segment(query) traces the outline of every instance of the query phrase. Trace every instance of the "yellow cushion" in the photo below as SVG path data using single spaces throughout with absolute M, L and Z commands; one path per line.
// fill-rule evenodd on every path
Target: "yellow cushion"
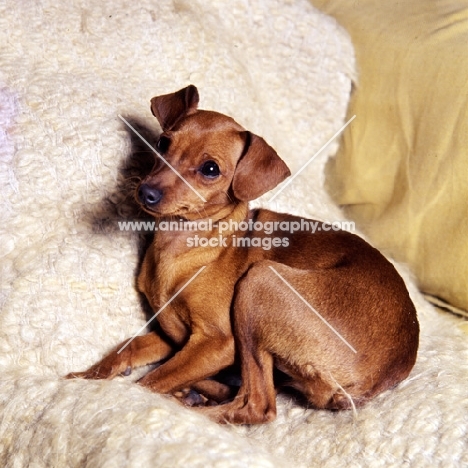
M 351 97 L 349 116 L 356 114 L 356 118 L 344 133 L 340 151 L 327 165 L 327 185 L 331 194 L 376 246 L 396 259 L 409 264 L 416 276 L 421 289 L 464 309 L 468 309 L 468 127 L 467 119 L 468 75 L 468 1 L 442 0 L 359 0 L 311 0 L 314 5 L 334 17 L 350 33 L 356 52 L 358 80 Z

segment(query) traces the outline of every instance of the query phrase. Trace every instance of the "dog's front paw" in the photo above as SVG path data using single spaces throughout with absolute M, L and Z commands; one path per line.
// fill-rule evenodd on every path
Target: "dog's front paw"
M 120 355 L 114 351 L 102 360 L 85 371 L 81 372 L 72 372 L 65 376 L 65 379 L 81 378 L 84 379 L 111 379 L 119 375 L 127 376 L 131 374 L 132 368 L 130 361 L 124 350 Z

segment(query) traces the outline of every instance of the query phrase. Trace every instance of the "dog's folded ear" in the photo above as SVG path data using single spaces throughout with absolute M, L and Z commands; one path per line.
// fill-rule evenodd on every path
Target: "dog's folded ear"
M 231 187 L 234 195 L 238 200 L 245 201 L 249 201 L 259 197 L 275 187 L 284 180 L 291 174 L 289 169 L 272 147 L 267 144 L 263 138 L 249 132 L 242 132 L 245 139 L 245 147 L 244 152 L 238 162 L 235 172 Z
M 190 114 L 196 111 L 199 103 L 199 96 L 197 88 L 193 85 L 191 85 L 174 93 L 158 96 L 151 99 L 151 111 L 158 121 L 164 131 L 171 129 L 178 120 L 182 117 Z

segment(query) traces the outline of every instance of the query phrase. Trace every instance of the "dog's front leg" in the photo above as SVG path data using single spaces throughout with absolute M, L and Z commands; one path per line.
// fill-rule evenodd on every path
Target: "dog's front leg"
M 157 362 L 170 356 L 173 352 L 173 347 L 154 332 L 144 335 L 135 337 L 131 342 L 125 341 L 119 345 L 110 353 L 100 361 L 85 371 L 81 372 L 72 372 L 65 377 L 68 379 L 76 378 L 93 379 L 110 379 L 121 374 L 128 375 L 132 369 Z
M 205 334 L 201 331 L 195 331 L 190 337 L 184 347 L 169 360 L 140 379 L 139 384 L 150 389 L 155 392 L 162 393 L 171 393 L 201 381 L 215 374 L 224 368 L 234 363 L 235 351 L 234 340 L 232 336 L 226 337 L 225 335 L 215 336 L 210 336 Z

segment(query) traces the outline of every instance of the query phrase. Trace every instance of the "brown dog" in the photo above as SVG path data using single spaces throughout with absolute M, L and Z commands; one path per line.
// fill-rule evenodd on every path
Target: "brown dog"
M 407 377 L 415 362 L 418 345 L 419 328 L 415 309 L 403 282 L 392 265 L 376 250 L 359 237 L 345 231 L 317 230 L 313 233 L 305 229 L 309 220 L 261 209 L 249 211 L 247 203 L 272 189 L 291 174 L 285 164 L 263 139 L 246 131 L 232 119 L 217 112 L 198 110 L 198 91 L 193 85 L 174 93 L 153 98 L 150 106 L 163 130 L 156 147 L 169 164 L 159 163 L 140 185 L 136 196 L 143 209 L 161 221 L 174 221 L 186 230 L 160 230 L 146 254 L 138 280 L 138 287 L 147 297 L 155 312 L 165 307 L 157 318 L 163 333 L 152 333 L 137 337 L 119 353 L 124 343 L 100 362 L 84 372 L 70 374 L 69 377 L 110 378 L 147 364 L 165 361 L 140 380 L 140 384 L 156 392 L 173 394 L 190 386 L 218 401 L 228 397 L 227 388 L 208 378 L 234 363 L 236 352 L 241 362 L 242 384 L 236 397 L 229 403 L 199 409 L 217 421 L 239 423 L 261 423 L 271 421 L 276 415 L 276 397 L 273 378 L 274 366 L 290 377 L 290 385 L 303 393 L 315 408 L 342 409 L 361 404 Z M 295 222 L 304 228 L 292 234 L 283 230 Z

